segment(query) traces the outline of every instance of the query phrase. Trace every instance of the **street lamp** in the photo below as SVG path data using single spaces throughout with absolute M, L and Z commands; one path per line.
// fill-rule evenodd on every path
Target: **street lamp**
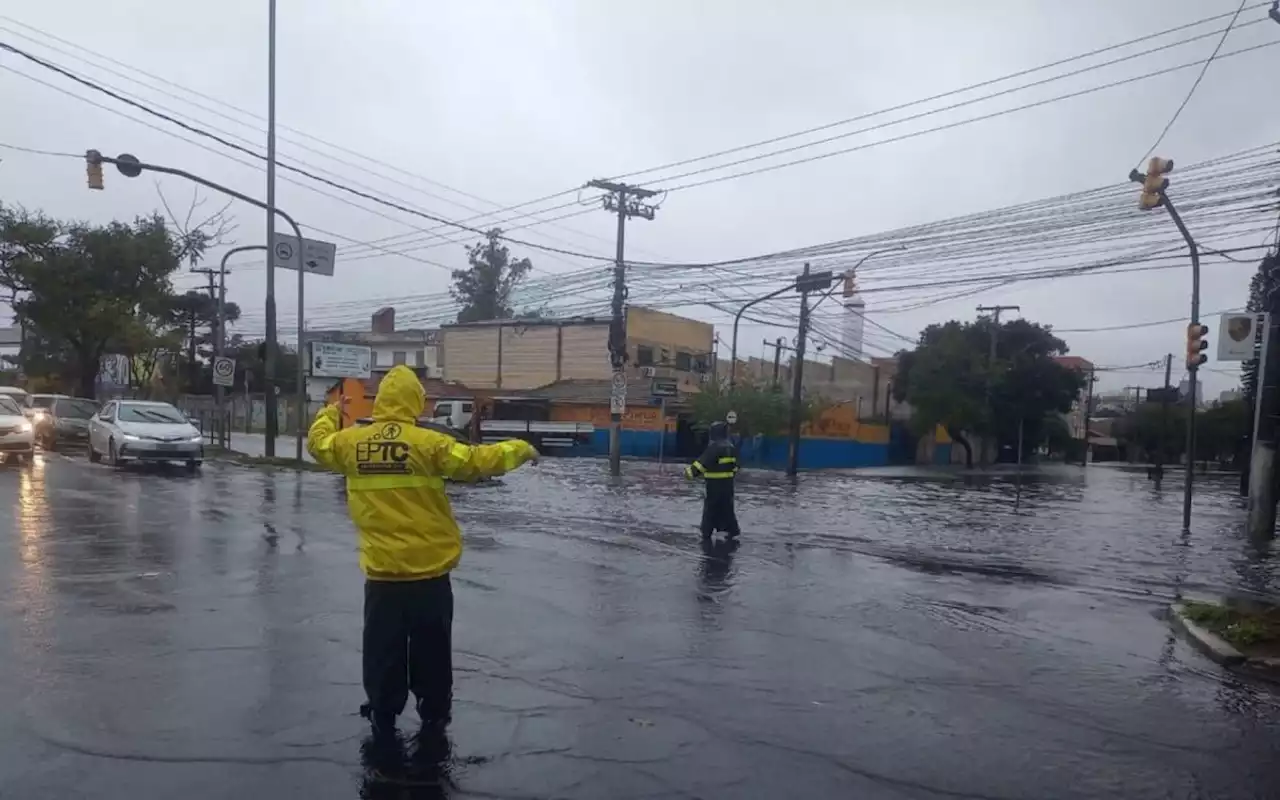
M 794 281 L 782 288 L 761 297 L 750 300 L 735 313 L 731 346 L 730 389 L 734 386 L 736 374 L 736 348 L 740 321 L 743 314 L 754 305 L 778 296 L 797 287 L 798 283 Z M 908 249 L 903 245 L 874 251 L 862 257 L 845 275 L 855 274 L 858 268 L 869 259 L 877 255 L 889 252 L 904 251 Z M 827 292 L 814 304 L 814 308 L 833 293 L 837 285 L 834 281 Z
M 92 177 L 94 167 L 104 163 L 114 164 L 124 176 L 134 178 L 146 171 L 178 176 L 278 215 L 292 227 L 296 239 L 295 252 L 298 274 L 298 342 L 297 379 L 299 398 L 299 410 L 296 449 L 296 459 L 302 463 L 306 400 L 305 396 L 303 343 L 304 333 L 303 302 L 303 280 L 306 272 L 303 261 L 303 238 L 299 227 L 293 218 L 280 209 L 230 188 L 181 169 L 142 162 L 131 154 L 122 154 L 115 158 L 104 156 L 97 150 L 88 150 L 84 156 Z M 278 348 L 275 326 L 275 300 L 273 288 L 267 288 L 266 304 L 268 324 L 266 334 L 266 360 L 268 380 L 273 377 L 272 367 L 275 353 Z M 265 441 L 265 456 L 274 457 L 277 410 L 275 387 L 272 383 L 266 393 L 267 433 Z

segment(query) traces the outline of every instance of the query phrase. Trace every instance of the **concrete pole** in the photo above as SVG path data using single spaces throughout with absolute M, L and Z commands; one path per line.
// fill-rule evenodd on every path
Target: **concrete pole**
M 1247 527 L 1250 538 L 1254 540 L 1268 540 L 1274 537 L 1276 518 L 1275 469 L 1277 442 L 1277 428 L 1274 410 L 1277 389 L 1272 368 L 1280 365 L 1271 362 L 1280 352 L 1280 347 L 1272 347 L 1272 340 L 1276 333 L 1274 316 L 1269 313 L 1264 314 L 1264 329 L 1255 394 L 1254 431 L 1249 480 L 1248 513 Z
M 265 340 L 265 354 L 264 363 L 266 395 L 266 420 L 264 454 L 268 457 L 275 457 L 275 440 L 278 430 L 277 403 L 275 392 L 275 367 L 278 356 L 274 268 L 274 253 L 268 251 L 266 263 Z M 270 249 L 274 244 L 275 226 L 275 169 L 276 165 L 275 114 L 275 51 L 276 29 L 276 0 L 268 0 L 268 110 L 266 168 L 266 177 L 267 245 Z

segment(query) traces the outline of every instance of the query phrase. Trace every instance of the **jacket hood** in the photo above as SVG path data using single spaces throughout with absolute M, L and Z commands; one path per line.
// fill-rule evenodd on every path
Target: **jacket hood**
M 381 379 L 373 407 L 372 415 L 374 419 L 385 420 L 415 421 L 423 412 L 425 404 L 425 392 L 417 376 L 406 366 L 396 365 Z

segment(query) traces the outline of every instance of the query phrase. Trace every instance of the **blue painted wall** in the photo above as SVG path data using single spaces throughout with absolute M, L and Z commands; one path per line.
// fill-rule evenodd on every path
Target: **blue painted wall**
M 800 468 L 805 469 L 845 468 L 888 465 L 889 461 L 889 448 L 887 444 L 866 443 L 844 439 L 802 438 L 800 445 Z M 786 437 L 765 437 L 757 442 L 748 438 L 741 443 L 740 464 L 750 468 L 785 469 L 788 455 L 788 446 Z M 660 433 L 656 431 L 637 431 L 624 429 L 621 433 L 621 449 L 623 457 L 657 458 Z M 590 452 L 575 452 L 582 455 L 607 455 L 609 448 L 609 430 L 594 431 Z M 672 458 L 676 447 L 676 434 L 669 431 L 664 448 L 668 459 Z

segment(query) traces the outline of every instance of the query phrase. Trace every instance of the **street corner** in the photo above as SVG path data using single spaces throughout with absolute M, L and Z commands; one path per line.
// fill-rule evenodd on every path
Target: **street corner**
M 1254 600 L 1231 601 L 1186 600 L 1169 606 L 1169 621 L 1185 634 L 1192 645 L 1212 661 L 1226 667 L 1241 669 L 1251 675 L 1280 683 L 1280 607 Z
M 1189 642 L 1207 657 L 1224 666 L 1232 666 L 1242 664 L 1246 658 L 1243 653 L 1223 638 L 1194 620 L 1192 616 L 1195 606 L 1188 607 L 1186 603 L 1177 603 L 1170 606 L 1169 611 L 1170 622 L 1187 636 Z

